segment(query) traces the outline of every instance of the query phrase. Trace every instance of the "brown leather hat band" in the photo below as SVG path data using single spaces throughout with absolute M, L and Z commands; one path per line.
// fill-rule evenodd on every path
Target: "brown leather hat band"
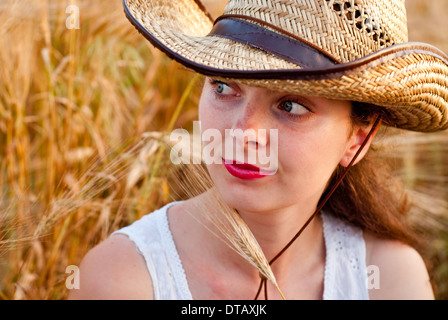
M 305 68 L 328 68 L 333 66 L 338 63 L 335 59 L 324 52 L 308 44 L 304 41 L 300 41 L 273 31 L 251 22 L 236 18 L 225 17 L 216 20 L 214 27 L 208 35 L 222 37 L 262 50 L 275 56 L 281 58 Z

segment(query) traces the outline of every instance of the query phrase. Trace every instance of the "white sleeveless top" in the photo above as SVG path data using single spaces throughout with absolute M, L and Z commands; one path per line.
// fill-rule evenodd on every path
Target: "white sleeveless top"
M 188 282 L 169 227 L 167 216 L 167 209 L 178 202 L 173 202 L 143 217 L 132 224 L 117 231 L 112 234 L 125 234 L 134 242 L 138 251 L 144 258 L 153 283 L 155 300 L 192 300 L 192 296 L 188 286 Z M 364 300 L 369 299 L 367 285 L 367 274 L 365 244 L 361 230 L 331 215 L 321 212 L 326 250 L 323 300 Z

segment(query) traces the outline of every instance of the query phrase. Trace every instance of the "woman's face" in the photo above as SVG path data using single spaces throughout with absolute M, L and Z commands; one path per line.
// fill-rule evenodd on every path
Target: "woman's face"
M 359 140 L 353 127 L 351 119 L 351 102 L 339 101 L 322 98 L 292 95 L 257 87 L 252 87 L 230 82 L 223 82 L 210 78 L 206 78 L 199 106 L 199 118 L 203 135 L 209 130 L 220 131 L 222 139 L 222 148 L 215 148 L 214 152 L 222 153 L 218 156 L 223 159 L 222 163 L 207 164 L 211 177 L 225 200 L 231 206 L 242 211 L 262 212 L 276 210 L 293 206 L 300 208 L 315 208 L 333 172 L 339 163 L 346 166 L 351 159 L 355 143 L 359 145 Z M 242 163 L 241 158 L 236 159 L 237 152 L 229 152 L 229 143 L 231 139 L 244 154 L 244 162 L 253 165 L 253 167 L 233 162 L 237 160 Z M 255 135 L 244 135 L 243 139 L 232 139 L 230 132 L 255 132 Z M 260 159 L 260 154 L 269 155 L 270 165 Z M 210 143 L 214 141 L 204 141 L 204 148 Z M 255 167 L 268 170 L 258 172 Z

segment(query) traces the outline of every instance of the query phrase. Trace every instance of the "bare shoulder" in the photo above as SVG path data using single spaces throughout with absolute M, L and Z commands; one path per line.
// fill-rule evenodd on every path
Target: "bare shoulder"
M 416 299 L 434 299 L 434 295 L 427 270 L 424 262 L 421 256 L 415 249 L 410 246 L 394 240 L 380 239 L 370 234 L 366 233 L 364 236 L 366 244 L 367 265 L 372 267 L 378 274 L 376 275 L 380 285 L 374 286 L 369 290 L 370 299 L 389 299 L 411 300 Z
M 80 265 L 80 289 L 76 290 L 71 290 L 68 299 L 89 300 L 87 299 L 104 300 L 148 299 L 153 299 L 152 282 L 143 257 L 138 252 L 133 242 L 126 235 L 114 235 L 90 250 L 84 258 Z

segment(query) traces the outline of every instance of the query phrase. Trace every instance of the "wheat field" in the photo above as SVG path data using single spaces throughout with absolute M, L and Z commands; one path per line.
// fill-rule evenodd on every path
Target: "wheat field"
M 0 0 L 0 125 L 0 300 L 49 300 L 66 299 L 68 292 L 66 284 L 68 266 L 78 265 L 87 251 L 115 230 L 134 221 L 173 199 L 178 194 L 171 182 L 173 177 L 167 146 L 167 136 L 173 129 L 181 127 L 188 129 L 197 118 L 197 107 L 200 91 L 200 79 L 156 50 L 139 35 L 125 18 L 120 0 Z M 429 216 L 415 215 L 435 235 L 425 253 L 438 299 L 448 299 L 448 208 L 443 200 L 448 196 L 448 133 L 426 135 L 398 133 L 392 139 L 399 145 L 388 156 L 398 163 L 397 174 L 401 175 L 421 205 L 431 209 Z M 429 42 L 448 52 L 448 34 L 437 31 L 448 30 L 448 19 L 442 15 L 448 11 L 448 0 L 408 0 L 410 40 Z M 216 17 L 222 9 L 224 1 L 208 0 L 205 4 Z M 69 8 L 79 8 L 79 28 L 70 29 L 72 13 Z M 427 190 L 442 202 L 421 195 Z

